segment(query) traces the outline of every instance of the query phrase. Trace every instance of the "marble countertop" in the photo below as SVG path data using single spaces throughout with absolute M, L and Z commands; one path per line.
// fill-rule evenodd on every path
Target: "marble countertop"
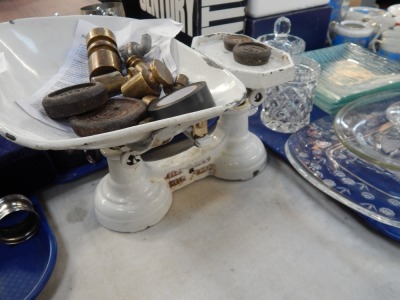
M 243 299 L 398 299 L 400 292 L 400 263 L 399 256 L 400 244 L 372 230 L 354 213 L 319 191 L 308 183 L 285 162 L 270 153 L 267 169 L 249 181 L 233 182 L 209 177 L 175 192 L 172 206 L 164 219 L 155 226 L 138 233 L 117 233 L 104 228 L 97 222 L 94 210 L 94 191 L 98 182 L 107 172 L 101 171 L 71 183 L 51 187 L 38 195 L 56 237 L 58 245 L 58 257 L 52 276 L 38 299 Z

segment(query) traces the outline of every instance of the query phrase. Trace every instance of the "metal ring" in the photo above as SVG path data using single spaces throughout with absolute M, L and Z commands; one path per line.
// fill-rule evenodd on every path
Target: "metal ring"
M 30 238 L 39 230 L 40 218 L 39 216 L 33 207 L 32 202 L 24 196 L 19 194 L 12 194 L 0 198 L 0 242 L 7 244 L 16 244 L 24 241 Z

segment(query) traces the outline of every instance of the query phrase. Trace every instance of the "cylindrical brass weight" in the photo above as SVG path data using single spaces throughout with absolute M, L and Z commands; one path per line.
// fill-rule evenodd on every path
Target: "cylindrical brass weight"
M 88 65 L 89 69 L 90 77 L 91 78 L 110 73 L 117 71 L 121 72 L 121 67 L 119 54 L 115 36 L 113 32 L 106 28 L 100 27 L 91 29 L 86 36 L 86 44 L 88 52 Z
M 148 96 L 144 96 L 142 99 L 142 100 L 147 106 L 153 101 L 159 98 L 156 96 L 150 95 L 146 95 Z
M 105 40 L 98 40 L 94 42 L 90 44 L 87 48 L 88 57 L 89 56 L 94 52 L 100 49 L 104 49 L 109 50 L 119 55 L 118 49 L 116 45 L 109 41 Z
M 170 87 L 174 84 L 174 80 L 173 76 L 169 70 L 166 66 L 162 61 L 156 59 L 152 60 L 149 65 L 145 62 L 143 58 L 137 55 L 132 55 L 127 59 L 126 64 L 129 69 L 133 68 L 140 72 L 141 72 L 145 69 L 150 71 L 150 79 L 152 82 L 156 82 L 164 87 Z
M 90 30 L 86 36 L 86 44 L 88 48 L 93 42 L 100 40 L 105 40 L 110 42 L 117 46 L 115 34 L 110 30 L 106 28 L 101 27 L 97 27 Z
M 127 67 L 131 67 L 135 68 L 137 66 L 135 65 L 141 64 L 146 62 L 140 57 L 136 55 L 133 55 L 129 57 L 126 61 L 126 63 Z
M 127 80 L 133 77 L 140 72 L 138 71 L 133 67 L 129 67 L 128 69 L 127 67 L 127 75 L 126 73 Z
M 155 59 L 150 63 L 150 69 L 152 77 L 159 83 L 164 87 L 170 87 L 174 84 L 174 80 L 173 76 L 170 71 L 162 61 Z
M 182 74 L 178 74 L 175 79 L 175 85 L 179 85 L 181 87 L 187 86 L 189 83 L 189 79 L 186 75 Z
M 127 81 L 127 79 L 123 77 L 121 73 L 118 71 L 114 71 L 116 72 L 108 73 L 106 74 L 93 77 L 91 79 L 92 82 L 99 82 L 103 84 L 106 88 L 109 97 L 116 95 L 121 94 L 121 85 Z
M 164 93 L 169 94 L 182 88 L 188 85 L 189 85 L 189 79 L 186 75 L 182 74 L 178 74 L 175 79 L 175 81 L 173 85 L 169 87 L 165 87 L 164 89 Z
M 150 80 L 150 71 L 146 70 L 142 70 L 144 71 L 138 73 L 127 81 L 121 87 L 122 94 L 126 97 L 141 99 L 145 96 L 150 95 L 159 96 L 161 92 L 161 87 L 155 83 Z
M 90 78 L 102 75 L 116 71 L 121 72 L 121 69 L 119 56 L 112 51 L 105 49 L 99 49 L 91 54 L 88 59 L 88 63 L 90 75 Z

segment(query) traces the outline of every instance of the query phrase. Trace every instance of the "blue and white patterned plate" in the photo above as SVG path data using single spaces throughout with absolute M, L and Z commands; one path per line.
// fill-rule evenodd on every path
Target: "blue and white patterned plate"
M 285 145 L 285 153 L 289 161 L 298 172 L 312 184 L 335 199 L 359 213 L 376 229 L 395 239 L 400 240 L 400 174 L 391 171 L 363 160 L 350 151 L 339 141 L 334 132 L 333 125 L 333 117 L 329 116 L 315 121 L 289 137 Z

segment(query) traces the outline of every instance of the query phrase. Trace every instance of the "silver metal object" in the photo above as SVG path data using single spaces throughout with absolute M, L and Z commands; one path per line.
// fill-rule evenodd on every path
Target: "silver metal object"
M 120 47 L 119 49 L 122 59 L 125 61 L 130 57 L 134 55 L 141 57 L 144 57 L 151 49 L 152 44 L 152 40 L 150 35 L 146 33 L 142 35 L 140 43 L 134 42 L 133 41 L 126 44 Z
M 23 195 L 17 194 L 12 194 L 0 198 L 0 242 L 7 244 L 16 244 L 25 241 L 34 235 L 38 230 L 40 222 L 40 218 L 29 199 Z
M 80 9 L 81 13 L 81 15 L 98 15 L 109 16 L 124 17 L 126 16 L 122 2 L 105 2 L 107 3 L 102 3 L 85 6 Z

